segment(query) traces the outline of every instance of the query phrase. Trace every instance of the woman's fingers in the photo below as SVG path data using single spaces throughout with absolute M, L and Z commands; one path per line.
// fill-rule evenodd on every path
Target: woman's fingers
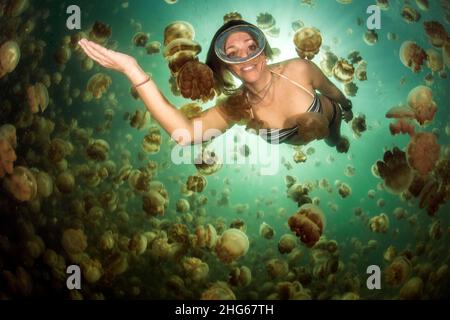
M 100 54 L 89 46 L 90 45 L 82 44 L 81 45 L 87 55 L 92 59 L 98 63 L 104 66 L 107 65 L 111 65 L 107 58 Z

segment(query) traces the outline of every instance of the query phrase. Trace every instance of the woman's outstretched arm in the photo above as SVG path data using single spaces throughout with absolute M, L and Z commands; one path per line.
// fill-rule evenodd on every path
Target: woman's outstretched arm
M 209 129 L 215 129 L 223 133 L 229 128 L 232 124 L 224 119 L 219 113 L 216 107 L 206 110 L 198 117 L 193 120 L 188 119 L 185 115 L 168 101 L 156 86 L 155 82 L 151 79 L 147 82 L 149 77 L 142 69 L 134 58 L 128 55 L 108 49 L 84 38 L 79 43 L 87 55 L 92 59 L 104 67 L 118 71 L 126 75 L 134 86 L 144 83 L 136 88 L 139 95 L 152 116 L 167 132 L 179 145 L 186 145 L 199 143 L 209 140 L 212 136 Z

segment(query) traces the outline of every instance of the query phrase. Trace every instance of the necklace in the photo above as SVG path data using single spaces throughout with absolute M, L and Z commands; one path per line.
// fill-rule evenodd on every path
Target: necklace
M 258 103 L 264 100 L 270 90 L 271 87 L 273 83 L 273 76 L 271 72 L 271 77 L 268 83 L 259 91 L 254 91 L 248 87 L 246 88 L 251 92 L 259 98 L 259 101 L 255 103 Z M 264 94 L 261 98 L 260 93 L 264 91 L 266 92 Z M 250 102 L 249 96 L 247 91 L 247 97 Z

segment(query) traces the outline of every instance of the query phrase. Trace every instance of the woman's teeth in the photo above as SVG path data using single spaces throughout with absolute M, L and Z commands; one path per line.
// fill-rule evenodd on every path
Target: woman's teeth
M 244 72 L 250 71 L 254 69 L 255 69 L 255 65 L 251 66 L 243 68 L 242 67 L 242 71 L 246 71 Z

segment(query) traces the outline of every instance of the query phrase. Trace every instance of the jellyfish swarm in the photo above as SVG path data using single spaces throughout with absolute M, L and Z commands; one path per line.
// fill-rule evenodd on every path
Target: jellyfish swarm
M 175 21 L 166 27 L 164 33 L 164 56 L 167 60 L 171 71 L 172 77 L 176 78 L 176 84 L 183 97 L 194 100 L 200 99 L 205 102 L 215 97 L 214 78 L 212 70 L 206 65 L 199 62 L 197 56 L 201 51 L 201 46 L 193 40 L 195 35 L 194 28 L 188 22 L 182 21 Z
M 407 161 L 405 152 L 401 151 L 398 147 L 394 147 L 392 151 L 389 150 L 384 153 L 383 161 L 377 161 L 376 165 L 380 176 L 384 181 L 386 186 L 389 191 L 395 194 L 399 194 L 404 191 L 408 189 L 414 177 L 413 172 Z
M 291 231 L 295 232 L 302 242 L 308 247 L 312 247 L 320 238 L 323 232 L 325 225 L 325 218 L 323 213 L 320 208 L 312 204 L 306 204 L 302 205 L 297 213 L 289 218 L 288 223 Z

